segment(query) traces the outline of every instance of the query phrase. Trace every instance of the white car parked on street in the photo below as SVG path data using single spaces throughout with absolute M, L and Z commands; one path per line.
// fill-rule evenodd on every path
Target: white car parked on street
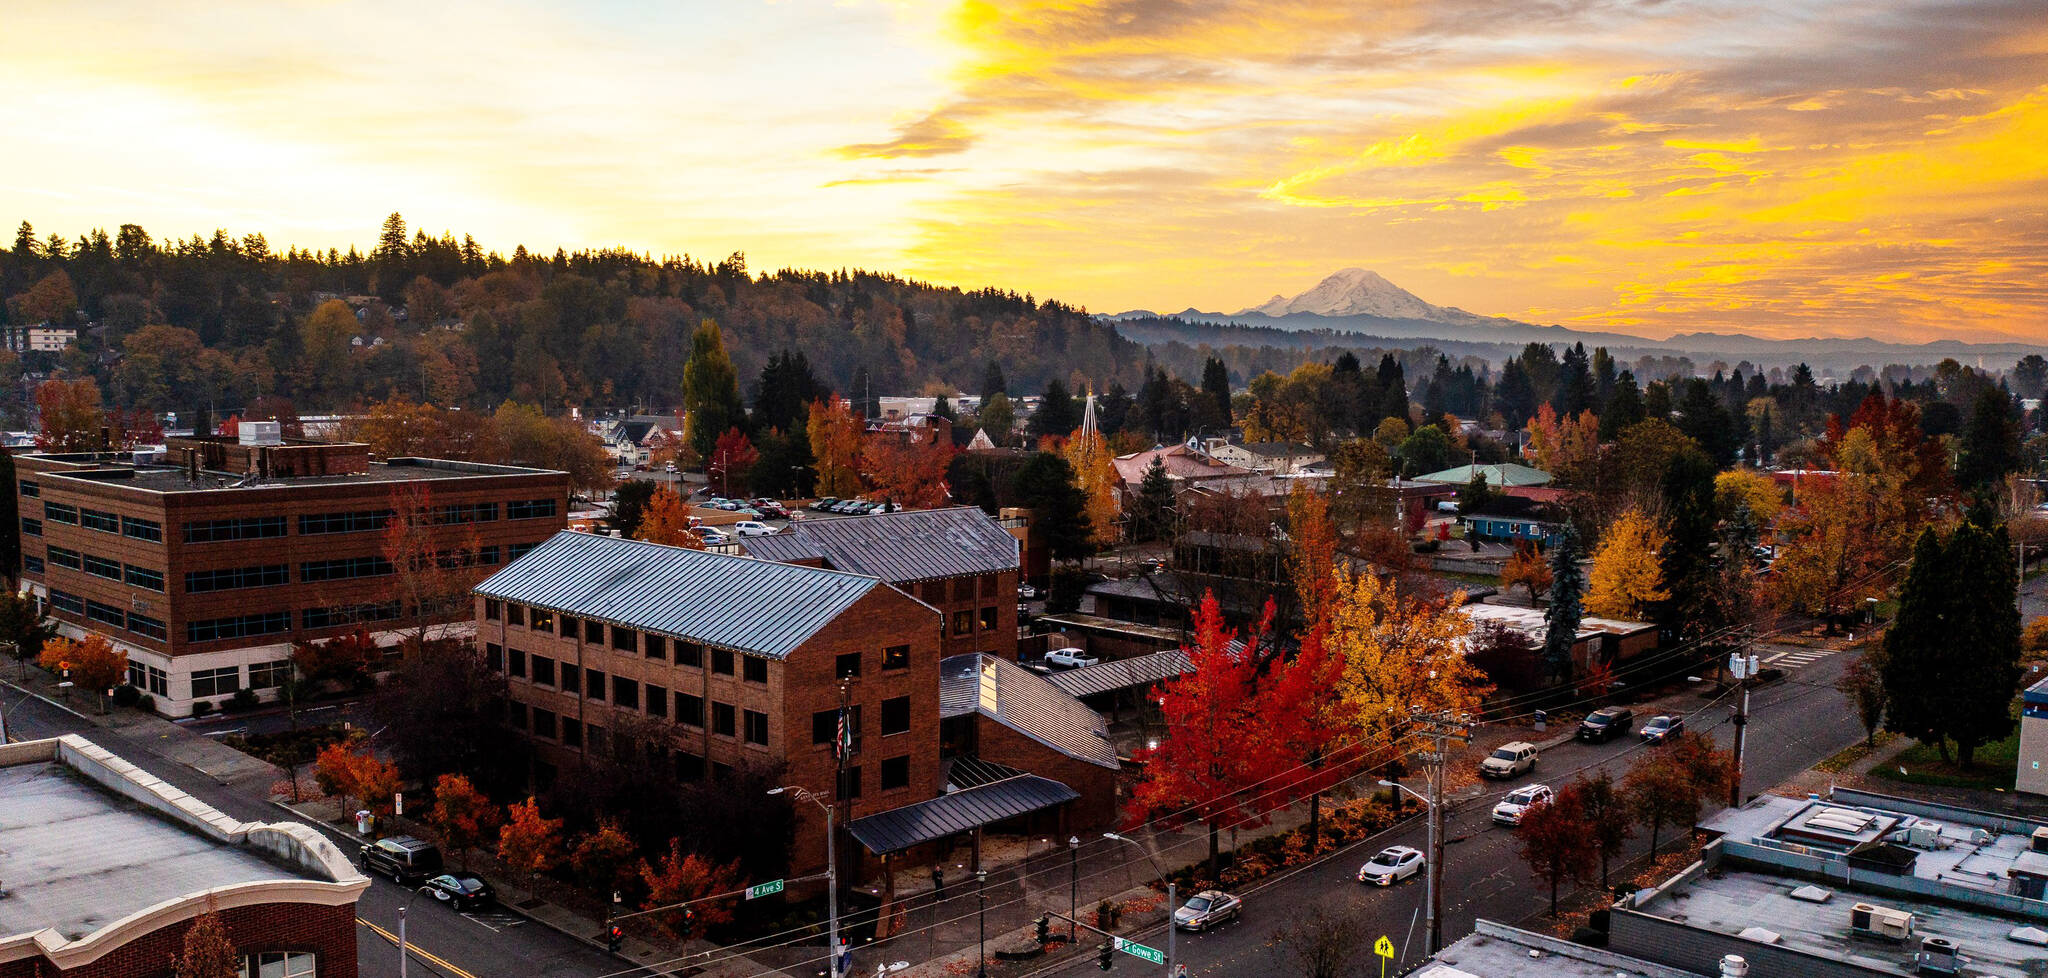
M 1535 805 L 1548 803 L 1554 798 L 1554 791 L 1546 784 L 1532 784 L 1520 788 L 1510 793 L 1492 809 L 1492 819 L 1497 823 L 1512 826 L 1519 825 L 1525 813 Z
M 1422 853 L 1414 848 L 1403 846 L 1392 846 L 1380 852 L 1360 869 L 1357 875 L 1358 882 L 1387 886 L 1416 875 L 1422 871 L 1426 862 Z

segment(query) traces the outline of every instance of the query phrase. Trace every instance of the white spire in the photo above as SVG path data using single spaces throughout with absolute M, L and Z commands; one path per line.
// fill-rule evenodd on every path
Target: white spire
M 1086 395 L 1083 418 L 1080 431 L 1082 439 L 1090 439 L 1097 433 L 1095 411 L 1095 397 L 1093 393 L 1091 384 Z

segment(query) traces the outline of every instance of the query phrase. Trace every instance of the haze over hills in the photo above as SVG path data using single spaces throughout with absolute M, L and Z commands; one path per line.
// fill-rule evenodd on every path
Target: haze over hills
M 1702 361 L 1721 359 L 1780 363 L 1805 362 L 1849 367 L 1890 363 L 1930 364 L 1947 357 L 1995 363 L 2048 350 L 2048 335 L 2037 343 L 1938 341 L 1916 345 L 1865 338 L 1768 339 L 1740 333 L 1689 332 L 1658 340 L 1632 334 L 1530 323 L 1503 317 L 1481 316 L 1456 307 L 1433 304 L 1369 270 L 1352 266 L 1330 275 L 1315 286 L 1291 297 L 1278 293 L 1266 302 L 1231 313 L 1207 312 L 1192 308 L 1165 317 L 1147 310 L 1132 310 L 1107 318 L 1124 323 L 1148 322 L 1141 341 L 1158 342 L 1174 320 L 1224 327 L 1240 326 L 1300 332 L 1327 331 L 1360 335 L 1361 339 L 1519 345 L 1530 342 L 1573 343 L 1689 355 Z M 1201 330 L 1213 342 L 1214 330 Z

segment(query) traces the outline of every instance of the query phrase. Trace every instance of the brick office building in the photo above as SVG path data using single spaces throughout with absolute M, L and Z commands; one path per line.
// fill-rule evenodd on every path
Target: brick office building
M 947 656 L 978 652 L 992 653 L 1016 660 L 1019 542 L 1000 523 L 973 506 L 942 509 L 799 521 L 779 535 L 740 538 L 745 553 L 766 560 L 830 568 L 878 577 L 945 613 L 943 653 Z
M 23 454 L 16 458 L 24 589 L 40 597 L 65 634 L 101 633 L 129 654 L 131 683 L 153 696 L 158 710 L 172 716 L 188 715 L 196 701 L 218 706 L 238 689 L 272 690 L 288 676 L 292 642 L 328 638 L 365 626 L 392 645 L 403 615 L 384 541 L 396 507 L 426 506 L 435 516 L 430 542 L 452 562 L 473 564 L 476 578 L 531 548 L 565 525 L 567 477 L 563 472 L 409 457 L 371 462 L 365 445 L 284 441 L 260 423 L 244 423 L 239 438 L 172 438 L 163 464 L 139 463 L 126 453 Z M 467 627 L 470 604 L 460 598 L 428 618 Z
M 193 918 L 213 908 L 247 975 L 265 978 L 354 978 L 357 972 L 356 902 L 369 883 L 333 843 L 303 823 L 241 823 L 165 784 L 82 737 L 72 736 L 0 746 L 0 796 L 6 803 L 0 833 L 0 978 L 159 978 L 169 974 Z
M 630 752 L 667 752 L 680 778 L 692 781 L 747 766 L 783 765 L 785 782 L 830 795 L 838 771 L 833 746 L 844 678 L 855 748 L 840 809 L 842 821 L 928 799 L 938 794 L 940 613 L 878 577 L 565 531 L 476 586 L 477 635 L 489 666 L 506 674 L 511 723 L 536 742 L 545 777 L 564 777 L 586 754 L 619 749 L 617 737 L 658 735 L 663 743 L 634 743 Z M 790 871 L 811 872 L 825 864 L 821 811 L 797 804 Z

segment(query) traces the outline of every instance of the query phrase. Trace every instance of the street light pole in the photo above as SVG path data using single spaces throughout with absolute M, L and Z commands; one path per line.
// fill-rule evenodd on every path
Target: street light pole
M 1080 842 L 1077 836 L 1070 836 L 1069 842 L 1070 864 L 1070 908 L 1069 921 L 1070 925 L 1069 944 L 1073 945 L 1077 940 L 1078 886 L 1078 850 Z
M 791 786 L 777 786 L 766 793 L 774 796 L 789 791 L 798 799 L 815 803 L 824 811 L 827 840 L 828 939 L 829 978 L 841 978 L 841 964 L 836 877 L 836 854 L 834 816 L 834 806 L 825 803 L 819 795 L 804 788 Z
M 1176 886 L 1150 849 L 1130 838 L 1114 832 L 1104 832 L 1104 838 L 1128 843 L 1139 848 L 1147 857 L 1166 885 L 1167 930 L 1165 968 L 1169 978 L 1175 975 L 1177 927 L 1173 916 L 1176 911 L 1177 895 Z M 1097 922 L 1106 925 L 1106 921 Z
M 399 957 L 399 978 L 407 978 L 409 952 L 406 927 L 407 913 L 411 899 L 427 888 L 420 886 L 413 889 L 399 909 L 399 918 L 397 932 Z
M 987 875 L 986 870 L 976 870 L 978 909 L 978 937 L 977 978 L 987 978 L 985 942 L 985 915 L 986 905 L 985 886 Z

